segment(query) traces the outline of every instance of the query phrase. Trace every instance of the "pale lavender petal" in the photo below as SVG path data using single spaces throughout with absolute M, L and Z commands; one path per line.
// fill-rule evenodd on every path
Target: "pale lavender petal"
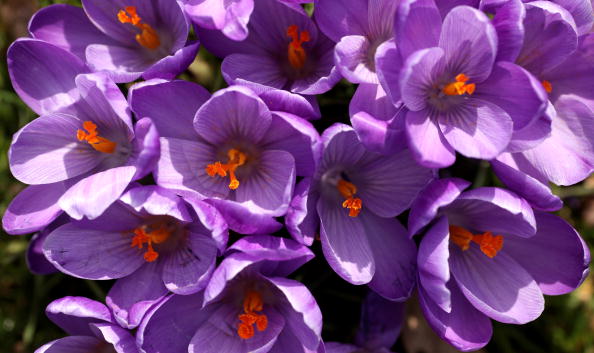
M 97 323 L 101 322 L 110 323 L 112 322 L 111 312 L 104 304 L 84 297 L 76 297 L 68 296 L 53 301 L 48 305 L 45 311 L 48 318 L 55 324 L 59 326 L 70 335 L 74 336 L 79 335 L 92 336 L 93 334 L 89 326 L 90 323 Z
M 139 54 L 137 50 L 128 47 L 115 45 L 95 44 L 90 44 L 85 51 L 86 63 L 96 72 L 102 71 L 117 83 L 131 82 L 139 78 L 143 72 L 151 66 L 152 62 L 147 58 L 142 58 Z
M 282 225 L 274 219 L 271 215 L 262 213 L 254 212 L 247 207 L 234 201 L 211 199 L 208 202 L 214 205 L 219 211 L 227 222 L 230 229 L 241 234 L 266 234 L 273 233 L 281 229 Z
M 496 61 L 503 61 L 514 62 L 519 54 L 524 40 L 524 30 L 523 21 L 525 17 L 525 8 L 521 0 L 502 1 L 496 0 L 482 0 L 480 3 L 480 10 L 486 13 L 493 15 L 492 23 L 497 32 L 498 40 L 497 54 Z
M 236 53 L 226 56 L 221 66 L 222 73 L 225 79 L 230 85 L 239 83 L 235 80 L 240 79 L 275 88 L 282 89 L 286 84 L 288 80 L 286 75 L 282 70 L 282 68 L 278 61 L 273 57 L 261 55 L 245 54 Z
M 317 214 L 316 207 L 318 201 L 319 195 L 309 191 L 312 183 L 311 178 L 305 178 L 296 185 L 294 194 L 285 217 L 285 224 L 289 232 L 293 238 L 300 243 L 308 246 L 312 245 L 317 232 L 319 228 L 319 218 Z
M 342 38 L 337 44 L 335 48 L 335 63 L 342 76 L 353 83 L 378 83 L 377 75 L 375 73 L 375 64 L 372 49 L 372 44 L 366 36 L 360 35 L 350 35 Z
M 99 337 L 107 343 L 111 344 L 115 350 L 116 353 L 139 353 L 136 343 L 135 338 L 133 337 L 131 332 L 117 325 L 109 323 L 94 323 L 90 324 L 95 336 Z
M 26 260 L 27 266 L 32 273 L 38 275 L 43 275 L 50 274 L 58 272 L 55 266 L 48 261 L 43 253 L 43 243 L 50 231 L 44 230 L 45 231 L 34 234 L 29 243 L 27 250 L 26 256 Z
M 192 222 L 192 218 L 183 200 L 172 191 L 155 185 L 150 185 L 146 186 L 141 186 L 132 188 L 122 195 L 119 200 L 139 213 L 146 213 L 157 216 L 162 215 L 166 215 L 175 218 L 180 221 L 187 222 Z
M 48 343 L 36 350 L 35 353 L 87 353 L 98 346 L 102 348 L 110 348 L 107 344 L 103 345 L 101 341 L 94 337 L 88 336 L 68 336 Z
M 378 80 L 385 91 L 394 104 L 397 104 L 400 100 L 400 71 L 403 64 L 401 56 L 394 40 L 393 39 L 382 43 L 376 50 L 375 61 L 376 69 Z
M 337 43 L 341 38 L 347 35 L 354 34 L 362 35 L 367 33 L 368 25 L 368 6 L 367 1 L 361 0 L 349 1 L 348 3 L 334 0 L 320 0 L 316 2 L 316 9 L 314 16 L 323 33 Z
M 442 19 L 436 4 L 433 0 L 402 0 L 396 14 L 394 26 L 395 34 L 398 44 L 398 49 L 401 54 L 402 58 L 406 60 L 409 55 L 418 50 L 438 46 L 441 31 Z
M 407 139 L 410 149 L 416 161 L 423 166 L 431 168 L 442 168 L 452 165 L 455 161 L 455 151 L 442 134 L 437 123 L 429 116 L 429 112 L 425 110 L 419 111 L 407 111 L 405 120 Z
M 184 72 L 194 60 L 199 50 L 199 41 L 189 41 L 186 46 L 179 49 L 171 55 L 166 56 L 158 61 L 147 69 L 141 76 L 146 80 L 158 78 L 172 80 L 178 75 Z
M 199 226 L 195 223 L 192 225 L 201 230 L 206 230 L 215 242 L 220 255 L 226 248 L 229 235 L 227 223 L 223 216 L 215 207 L 208 203 L 197 198 L 196 196 L 184 195 L 184 199 L 192 208 L 200 221 Z
M 185 11 L 192 21 L 203 27 L 210 29 L 219 29 L 229 38 L 233 40 L 240 41 L 246 39 L 248 32 L 247 25 L 251 14 L 254 8 L 254 0 L 238 0 L 230 2 L 223 2 L 216 0 L 191 0 L 186 2 L 185 7 Z

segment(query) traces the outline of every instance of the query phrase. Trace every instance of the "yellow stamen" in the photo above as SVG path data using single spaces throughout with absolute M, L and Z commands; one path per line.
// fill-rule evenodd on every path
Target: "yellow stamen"
M 502 249 L 504 240 L 502 235 L 493 236 L 492 232 L 487 231 L 487 232 L 480 234 L 474 234 L 462 227 L 454 225 L 449 226 L 450 240 L 464 251 L 469 249 L 471 241 L 479 245 L 482 252 L 487 256 L 491 258 L 495 257 L 500 250 Z
M 80 141 L 85 141 L 91 145 L 97 151 L 110 154 L 114 152 L 116 148 L 117 144 L 107 139 L 100 136 L 97 130 L 97 125 L 90 121 L 84 121 L 83 124 L 83 128 L 86 132 L 80 129 L 77 130 L 77 139 Z
M 135 36 L 136 41 L 141 45 L 149 49 L 154 50 L 160 46 L 160 39 L 157 33 L 150 25 L 146 23 L 142 23 L 142 19 L 137 13 L 136 6 L 127 6 L 124 10 L 120 10 L 117 15 L 118 19 L 121 23 L 129 23 L 141 31 L 140 33 Z
M 221 177 L 225 177 L 228 173 L 230 179 L 229 188 L 233 190 L 237 189 L 239 187 L 240 183 L 235 174 L 236 169 L 240 166 L 244 165 L 246 161 L 247 157 L 244 153 L 234 148 L 227 151 L 228 161 L 226 164 L 223 164 L 219 161 L 213 163 L 206 166 L 205 170 L 208 175 L 212 177 L 218 175 Z
M 340 179 L 337 184 L 337 189 L 346 200 L 342 203 L 342 208 L 349 208 L 349 217 L 356 217 L 360 212 L 362 208 L 362 200 L 359 198 L 353 198 L 357 191 L 357 189 L 355 185 L 342 179 Z
M 448 84 L 442 90 L 444 94 L 453 96 L 456 95 L 461 95 L 466 94 L 471 95 L 475 92 L 476 86 L 474 83 L 467 84 L 466 82 L 469 80 L 469 77 L 462 73 L 460 73 L 455 77 L 455 81 Z
M 292 39 L 288 46 L 288 59 L 291 66 L 296 69 L 301 69 L 304 65 L 306 61 L 307 56 L 302 44 L 310 41 L 309 31 L 305 30 L 299 32 L 297 25 L 292 25 L 287 28 L 287 36 Z

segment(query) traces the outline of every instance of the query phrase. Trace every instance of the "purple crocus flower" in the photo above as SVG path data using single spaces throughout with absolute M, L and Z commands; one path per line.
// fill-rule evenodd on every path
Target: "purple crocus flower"
M 417 165 L 406 149 L 386 157 L 366 150 L 351 127 L 338 123 L 325 131 L 322 137 L 324 148 L 320 164 L 313 178 L 304 178 L 298 185 L 285 221 L 288 229 L 294 238 L 310 246 L 320 228 L 323 253 L 333 270 L 343 278 L 353 284 L 368 284 L 375 291 L 388 299 L 401 300 L 408 298 L 414 285 L 414 266 L 415 246 L 406 235 L 406 230 L 394 217 L 408 208 L 417 194 L 433 178 L 433 170 Z
M 313 253 L 306 247 L 292 240 L 264 235 L 244 237 L 231 246 L 226 257 L 216 270 L 204 292 L 188 296 L 175 295 L 166 299 L 148 313 L 138 331 L 137 340 L 143 352 L 237 353 L 258 352 L 280 353 L 285 352 L 315 352 L 321 344 L 322 315 L 315 299 L 303 284 L 285 277 L 313 257 Z
M 157 77 L 171 79 L 187 68 L 193 60 L 198 50 L 199 43 L 187 42 L 190 24 L 186 18 L 181 4 L 176 1 L 164 0 L 121 0 L 115 1 L 83 0 L 83 8 L 62 4 L 51 5 L 38 11 L 30 21 L 29 30 L 33 37 L 54 44 L 71 52 L 87 63 L 95 71 L 106 71 L 117 83 L 134 81 L 141 76 L 146 79 Z
M 425 228 L 418 255 L 419 300 L 425 316 L 438 335 L 458 349 L 465 351 L 478 349 L 489 342 L 492 332 L 491 319 L 505 323 L 522 324 L 536 319 L 544 308 L 543 294 L 556 295 L 567 293 L 578 287 L 587 275 L 590 258 L 589 250 L 579 235 L 567 222 L 555 215 L 532 210 L 526 201 L 503 189 L 487 187 L 462 192 L 470 183 L 459 179 L 444 179 L 435 181 L 426 188 L 412 206 L 409 218 L 409 232 L 414 234 Z
M 402 101 L 408 110 L 405 115 L 405 127 L 409 145 L 418 162 L 429 167 L 443 167 L 451 165 L 455 159 L 455 151 L 472 158 L 493 159 L 507 148 L 515 131 L 521 129 L 540 117 L 546 106 L 546 94 L 542 86 L 527 71 L 510 62 L 496 62 L 497 52 L 497 33 L 489 18 L 482 11 L 466 6 L 455 6 L 445 17 L 442 24 L 440 12 L 433 0 L 410 0 L 401 3 L 395 22 L 397 43 L 390 47 L 388 41 L 378 49 L 377 57 L 378 73 L 383 85 L 395 103 Z
M 130 182 L 143 177 L 152 171 L 158 157 L 159 145 L 157 132 L 149 118 L 140 119 L 133 128 L 130 113 L 125 99 L 116 85 L 104 75 L 94 74 L 82 74 L 85 70 L 84 64 L 67 52 L 57 47 L 38 40 L 26 39 L 16 41 L 8 50 L 9 70 L 18 94 L 41 116 L 28 124 L 15 134 L 9 152 L 9 162 L 12 174 L 23 183 L 32 184 L 14 199 L 3 217 L 3 226 L 10 234 L 21 234 L 40 230 L 50 223 L 64 211 L 74 218 L 96 218 L 113 202 L 118 199 Z M 59 63 L 61 57 L 74 66 L 64 68 L 64 63 Z M 34 77 L 40 78 L 43 82 L 37 86 Z M 30 72 L 38 72 L 37 77 Z
M 394 345 L 402 327 L 404 319 L 404 311 L 405 307 L 404 303 L 389 301 L 370 291 L 362 304 L 362 309 L 359 328 L 358 327 L 356 338 L 356 345 L 329 342 L 325 343 L 326 353 L 391 353 L 390 348 Z
M 117 353 L 139 353 L 134 337 L 130 332 L 117 324 L 108 308 L 102 303 L 83 297 L 72 297 L 68 296 L 51 302 L 46 309 L 47 317 L 70 335 L 53 341 L 37 349 L 34 353 L 85 353 L 94 352 Z
M 186 13 L 193 23 L 200 27 L 211 30 L 220 30 L 227 38 L 237 41 L 241 41 L 247 38 L 248 32 L 248 23 L 254 8 L 254 0 L 238 0 L 234 1 L 208 0 L 184 0 L 184 8 Z
M 113 310 L 115 318 L 122 326 L 130 328 L 137 326 L 146 310 L 169 291 L 180 294 L 192 294 L 204 288 L 214 268 L 217 254 L 225 250 L 228 235 L 226 224 L 214 207 L 201 201 L 187 198 L 183 200 L 170 191 L 156 186 L 143 186 L 130 189 L 100 217 L 93 221 L 72 222 L 59 227 L 49 234 L 43 244 L 43 251 L 48 260 L 62 272 L 78 277 L 99 280 L 120 278 L 111 289 L 107 297 L 107 305 Z
M 333 53 L 334 42 L 321 33 L 314 22 L 299 5 L 276 0 L 257 0 L 248 26 L 249 34 L 245 40 L 236 42 L 227 38 L 219 32 L 198 28 L 197 31 L 203 45 L 214 54 L 224 58 L 221 70 L 228 84 L 237 84 L 246 80 L 256 86 L 262 85 L 290 91 L 294 93 L 310 95 L 323 93 L 331 89 L 340 80 L 340 75 L 334 66 Z
M 212 97 L 201 87 L 191 83 L 179 82 L 149 84 L 133 89 L 130 99 L 133 108 L 137 114 L 153 116 L 161 136 L 161 155 L 155 175 L 156 182 L 163 187 L 174 189 L 179 193 L 196 195 L 207 199 L 223 213 L 231 229 L 245 234 L 277 231 L 281 225 L 272 218 L 285 214 L 293 191 L 296 175 L 304 176 L 313 174 L 315 157 L 319 136 L 311 124 L 301 118 L 289 113 L 278 111 L 271 112 L 263 100 L 247 87 L 234 86 L 218 91 Z M 301 105 L 281 104 L 279 97 L 273 94 L 265 98 L 277 103 L 277 108 L 298 107 Z M 166 97 L 170 98 L 164 102 L 154 97 Z

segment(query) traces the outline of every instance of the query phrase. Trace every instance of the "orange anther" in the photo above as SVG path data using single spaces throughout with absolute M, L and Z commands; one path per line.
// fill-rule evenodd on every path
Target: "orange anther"
M 137 14 L 136 7 L 132 6 L 127 6 L 124 10 L 120 10 L 117 15 L 118 19 L 121 23 L 130 23 L 142 32 L 136 34 L 135 38 L 139 44 L 149 49 L 154 50 L 160 46 L 160 39 L 157 33 L 149 24 L 140 22 L 142 21 L 141 17 Z
M 551 93 L 553 88 L 551 82 L 547 80 L 543 80 L 541 83 L 546 92 L 550 94 Z
M 362 199 L 353 197 L 357 193 L 357 189 L 355 185 L 342 179 L 340 179 L 337 184 L 337 189 L 346 200 L 342 203 L 342 208 L 349 208 L 349 217 L 356 217 L 360 213 L 362 206 Z
M 237 332 L 242 339 L 249 339 L 255 335 L 255 331 L 253 325 L 255 324 L 258 331 L 264 331 L 268 325 L 268 320 L 266 315 L 256 313 L 263 310 L 263 303 L 260 293 L 253 291 L 249 291 L 244 298 L 243 307 L 244 313 L 237 315 L 240 321 Z
M 307 56 L 302 44 L 310 41 L 310 36 L 308 31 L 306 30 L 299 32 L 297 25 L 290 25 L 287 29 L 287 36 L 292 39 L 288 46 L 288 59 L 290 64 L 293 68 L 300 69 L 304 66 Z
M 236 176 L 235 172 L 238 167 L 245 164 L 247 157 L 245 154 L 235 148 L 228 150 L 227 157 L 228 155 L 228 163 L 224 164 L 219 161 L 207 165 L 205 169 L 206 172 L 209 176 L 213 177 L 217 175 L 224 177 L 228 174 L 230 179 L 229 188 L 233 190 L 237 189 L 239 187 L 240 183 Z
M 147 249 L 144 255 L 145 262 L 153 262 L 158 258 L 159 254 L 153 249 L 153 244 L 159 244 L 165 242 L 171 236 L 172 230 L 162 223 L 157 223 L 147 226 L 141 226 L 133 230 L 134 236 L 131 241 L 131 247 L 137 247 L 141 250 L 146 242 L 147 246 Z
M 500 250 L 502 249 L 504 240 L 502 235 L 493 236 L 492 232 L 487 232 L 480 234 L 473 234 L 464 228 L 459 226 L 452 225 L 449 227 L 450 235 L 450 240 L 457 245 L 464 251 L 469 249 L 471 241 L 479 245 L 481 251 L 486 255 L 491 258 L 495 257 Z
M 470 79 L 466 74 L 460 73 L 455 77 L 455 81 L 449 83 L 443 87 L 442 92 L 447 95 L 461 95 L 466 94 L 471 95 L 475 92 L 476 86 L 474 83 L 469 84 L 465 83 Z
M 86 132 L 80 129 L 77 130 L 77 139 L 80 141 L 85 141 L 91 145 L 97 151 L 110 154 L 114 152 L 116 148 L 117 144 L 109 140 L 98 135 L 97 125 L 90 121 L 84 121 L 83 124 L 83 128 Z

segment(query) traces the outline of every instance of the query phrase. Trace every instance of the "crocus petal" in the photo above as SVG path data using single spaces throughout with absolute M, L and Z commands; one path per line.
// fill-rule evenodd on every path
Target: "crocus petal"
M 456 178 L 446 178 L 444 179 L 436 179 L 426 186 L 424 190 L 419 193 L 412 205 L 408 220 L 409 235 L 414 235 L 420 230 L 431 222 L 437 215 L 439 208 L 446 206 L 453 202 L 461 193 L 465 189 L 470 186 L 470 183 L 464 180 Z
M 131 332 L 115 324 L 107 323 L 94 323 L 89 325 L 93 331 L 95 336 L 100 338 L 106 342 L 112 345 L 116 353 L 137 353 L 138 350 L 135 339 L 132 335 Z
M 544 113 L 539 117 L 519 130 L 514 130 L 511 140 L 505 151 L 512 153 L 521 152 L 532 149 L 540 145 L 543 141 L 551 136 L 552 126 L 552 120 L 554 120 L 557 115 L 556 111 L 550 100 L 549 100 Z
M 161 137 L 172 137 L 189 140 L 194 140 L 197 136 L 192 127 L 194 116 L 199 107 L 210 98 L 210 93 L 203 87 L 195 83 L 187 81 L 179 80 L 168 82 L 154 80 L 132 86 L 129 92 L 128 99 L 132 110 L 139 117 L 150 117 L 157 129 Z
M 457 151 L 467 157 L 473 158 L 488 159 L 494 158 L 502 152 L 507 146 L 511 139 L 513 131 L 513 121 L 509 115 L 502 109 L 498 106 L 490 102 L 476 98 L 471 98 L 461 106 L 458 106 L 455 112 L 450 112 L 443 114 L 438 117 L 438 121 L 440 129 L 448 143 Z
M 161 271 L 162 265 L 157 261 L 147 264 L 141 256 L 134 256 L 140 258 L 144 263 L 133 273 L 123 278 L 118 279 L 107 294 L 106 301 L 107 305 L 113 313 L 115 320 L 123 327 L 131 329 L 137 327 L 148 310 L 168 293 L 161 278 Z
M 129 190 L 119 198 L 121 202 L 129 206 L 139 213 L 147 213 L 151 215 L 166 215 L 175 218 L 180 221 L 185 222 L 192 222 L 192 218 L 188 211 L 187 207 L 183 200 L 170 190 L 153 185 L 136 187 Z
M 463 73 L 476 82 L 481 82 L 489 76 L 494 62 L 497 50 L 497 34 L 488 17 L 482 12 L 476 9 L 466 6 L 461 6 L 453 9 L 446 15 L 443 21 L 442 31 L 440 36 L 439 45 L 444 51 L 446 60 L 450 67 L 458 67 Z
M 496 61 L 505 61 L 514 62 L 519 54 L 522 47 L 524 36 L 524 30 L 523 21 L 525 17 L 525 8 L 521 0 L 514 0 L 501 2 L 497 0 L 482 0 L 480 4 L 480 10 L 486 13 L 494 14 L 493 16 L 492 23 L 497 33 L 498 39 L 497 56 Z
M 521 129 L 540 117 L 544 112 L 547 105 L 547 94 L 540 82 L 526 70 L 512 63 L 506 62 L 498 62 L 494 67 L 492 73 L 486 81 L 477 86 L 476 97 L 482 99 L 487 100 L 505 110 L 513 121 L 513 125 L 514 131 Z
M 370 212 L 359 215 L 372 253 L 375 265 L 375 272 L 369 286 L 377 293 L 390 300 L 404 301 L 410 296 L 415 285 L 416 263 L 415 259 L 416 253 L 416 248 L 413 241 L 409 239 L 406 229 L 394 218 L 381 218 Z
M 217 91 L 207 102 L 203 104 L 197 112 L 194 119 L 194 128 L 199 135 L 207 141 L 215 145 L 224 144 L 231 138 L 241 138 L 246 139 L 253 143 L 257 143 L 262 139 L 269 127 L 272 119 L 270 112 L 262 100 L 249 89 L 239 86 L 235 86 Z
M 216 154 L 214 148 L 210 145 L 199 139 L 193 141 L 174 138 L 160 138 L 161 153 L 155 173 L 155 178 L 158 185 L 166 188 L 185 191 L 190 193 L 195 192 L 211 197 L 216 197 L 225 198 L 229 193 L 228 184 L 221 178 L 211 177 L 206 173 L 205 169 L 208 164 L 215 162 Z
M 185 5 L 185 11 L 193 22 L 199 26 L 211 29 L 219 29 L 229 38 L 233 40 L 240 41 L 246 39 L 248 32 L 247 24 L 254 7 L 254 0 L 242 0 L 229 3 L 224 3 L 217 0 L 190 0 Z
M 47 230 L 42 232 L 34 234 L 29 243 L 27 250 L 26 256 L 26 260 L 27 266 L 32 273 L 38 275 L 43 275 L 50 274 L 58 272 L 55 266 L 48 261 L 43 253 L 43 243 L 49 233 Z
M 39 39 L 57 46 L 66 50 L 74 54 L 82 60 L 85 61 L 85 50 L 86 46 L 92 43 L 102 43 L 106 44 L 112 42 L 110 38 L 96 28 L 90 21 L 82 8 L 65 4 L 54 4 L 41 9 L 34 14 L 29 23 L 29 31 L 33 38 Z
M 361 314 L 359 326 L 355 340 L 356 343 L 371 350 L 374 349 L 381 351 L 388 347 L 393 346 L 397 339 L 404 324 L 405 312 L 405 303 L 388 300 L 370 290 L 364 300 L 361 309 Z
M 483 347 L 490 341 L 492 334 L 492 325 L 490 319 L 472 306 L 460 291 L 458 287 L 455 283 L 449 282 L 448 287 L 452 294 L 452 309 L 450 313 L 447 313 L 434 304 L 422 287 L 419 290 L 419 301 L 425 317 L 432 328 L 440 337 L 461 351 L 472 351 Z
M 235 198 L 237 202 L 249 204 L 253 204 L 258 207 L 271 212 L 277 217 L 285 213 L 293 193 L 295 174 L 295 164 L 293 156 L 289 153 L 285 151 L 273 150 L 267 150 L 261 153 L 256 169 L 245 178 L 245 181 L 241 180 L 241 185 L 235 192 Z
M 258 351 L 259 348 L 266 346 L 271 346 L 284 327 L 285 321 L 281 314 L 271 307 L 267 307 L 263 312 L 268 317 L 268 327 L 263 331 L 256 331 L 255 335 L 249 339 L 241 339 L 237 334 L 234 323 L 237 322 L 238 309 L 231 305 L 222 304 L 214 304 L 219 307 L 211 313 L 211 315 L 201 327 L 197 330 L 190 343 L 188 351 L 191 353 L 229 353 Z
M 448 261 L 450 256 L 449 247 L 449 236 L 448 221 L 446 217 L 440 217 L 436 222 L 426 233 L 419 246 L 419 250 L 417 258 L 417 264 L 419 268 L 419 285 L 422 286 L 424 293 L 431 301 L 435 305 L 445 312 L 450 313 L 452 309 L 451 293 L 447 286 L 447 284 L 450 279 L 450 270 Z
M 375 63 L 378 80 L 390 99 L 395 104 L 399 103 L 400 99 L 400 71 L 403 64 L 401 56 L 394 40 L 393 39 L 384 42 L 377 47 L 375 58 Z
M 2 227 L 8 233 L 13 235 L 30 233 L 41 230 L 55 220 L 62 212 L 58 204 L 58 200 L 65 191 L 65 186 L 63 182 L 58 183 L 29 186 L 20 192 L 11 202 L 8 206 L 2 217 Z
M 339 202 L 335 204 L 322 198 L 318 201 L 317 208 L 321 223 L 321 238 L 324 255 L 330 265 L 336 273 L 349 282 L 355 284 L 362 284 L 369 283 L 372 279 L 375 272 L 375 262 L 372 250 L 368 240 L 361 220 L 357 217 L 349 217 L 347 211 L 341 207 Z
M 62 271 L 76 277 L 91 279 L 110 279 L 124 277 L 132 273 L 145 263 L 141 252 L 137 249 L 130 246 L 132 237 L 123 236 L 121 232 L 107 232 L 99 230 L 79 228 L 72 222 L 56 229 L 48 236 L 43 245 L 44 253 L 48 260 Z
M 53 183 L 79 176 L 90 171 L 100 163 L 103 157 L 101 152 L 96 151 L 85 143 L 79 142 L 76 137 L 78 129 L 82 128 L 82 122 L 74 116 L 60 113 L 53 113 L 33 120 L 14 135 L 9 152 L 9 164 L 13 175 L 19 180 L 28 184 L 46 184 Z
M 46 314 L 49 319 L 69 334 L 74 336 L 79 335 L 93 336 L 93 333 L 89 327 L 89 323 L 97 323 L 101 322 L 112 323 L 110 310 L 104 304 L 84 297 L 76 297 L 68 296 L 63 298 L 55 300 L 48 305 L 46 309 Z
M 433 0 L 405 0 L 400 2 L 394 25 L 394 30 L 398 43 L 398 48 L 401 54 L 402 58 L 406 59 L 409 55 L 418 50 L 437 46 L 440 38 L 442 19 L 436 4 Z
M 445 52 L 440 48 L 437 47 L 419 50 L 410 55 L 405 62 L 400 73 L 400 89 L 401 99 L 409 110 L 414 111 L 421 111 L 427 107 L 428 97 L 428 89 L 434 85 L 436 81 L 444 72 L 446 63 L 445 58 Z
M 234 201 L 214 199 L 211 199 L 207 201 L 215 206 L 223 216 L 227 222 L 230 229 L 241 234 L 268 234 L 276 232 L 282 228 L 282 224 L 276 221 L 273 216 L 260 212 L 254 212 L 248 207 Z
M 542 212 L 536 212 L 537 232 L 534 237 L 527 239 L 516 237 L 506 238 L 505 247 L 505 252 L 509 253 L 521 266 L 533 276 L 543 293 L 549 295 L 556 295 L 565 294 L 577 288 L 583 281 L 589 273 L 590 254 L 588 248 L 577 232 L 568 223 L 558 216 Z
M 452 147 L 444 137 L 440 130 L 438 125 L 434 120 L 430 118 L 428 110 L 410 111 L 406 112 L 405 124 L 407 136 L 407 140 L 411 151 L 416 161 L 423 166 L 431 168 L 440 168 L 449 166 L 453 164 L 456 158 L 454 149 Z
M 187 351 L 190 341 L 197 329 L 208 317 L 208 310 L 202 310 L 202 292 L 191 295 L 173 295 L 155 305 L 146 315 L 138 329 L 137 338 L 139 348 L 147 352 L 164 352 L 168 351 L 177 352 L 183 352 Z
M 286 326 L 284 330 L 290 330 L 304 347 L 313 351 L 317 348 L 321 340 L 322 320 L 322 314 L 311 292 L 302 284 L 294 280 L 279 277 L 267 279 L 281 291 L 284 297 L 283 300 L 287 305 L 282 305 L 277 308 L 285 319 Z
M 101 347 L 110 346 L 104 345 L 103 346 L 101 341 L 94 337 L 88 336 L 69 336 L 51 342 L 46 344 L 35 351 L 35 353 L 87 353 L 98 346 Z
M 311 178 L 305 178 L 296 185 L 294 194 L 285 217 L 285 224 L 289 232 L 293 238 L 300 243 L 308 246 L 312 246 L 316 233 L 319 228 L 319 218 L 317 214 L 316 207 L 318 201 L 319 195 L 310 192 L 311 182 Z
M 500 252 L 493 258 L 486 257 L 478 248 L 472 247 L 465 252 L 456 246 L 451 246 L 450 266 L 453 276 L 464 295 L 472 304 L 475 308 L 493 319 L 506 323 L 522 324 L 536 319 L 542 312 L 544 308 L 544 299 L 541 291 L 533 277 L 505 251 Z
M 260 91 L 256 91 L 258 95 L 265 103 L 271 111 L 284 112 L 292 114 L 307 120 L 313 120 L 318 119 L 322 116 L 315 96 L 305 96 L 280 89 L 267 88 L 263 87 Z M 243 84 L 243 80 L 238 80 L 238 84 Z
M 174 293 L 185 295 L 195 293 L 204 288 L 214 268 L 217 251 L 216 243 L 211 238 L 206 235 L 194 233 L 188 233 L 187 246 L 177 250 L 170 254 L 164 259 L 163 274 L 163 281 L 168 290 Z
M 287 82 L 287 78 L 277 60 L 271 57 L 251 54 L 238 54 L 227 55 L 224 60 L 221 67 L 225 80 L 230 84 L 236 84 L 237 78 L 271 87 L 282 89 Z
M 174 53 L 159 60 L 142 74 L 142 77 L 147 80 L 157 78 L 172 80 L 188 68 L 195 58 L 199 49 L 199 41 L 189 41 L 187 45 L 179 49 Z
M 116 45 L 92 44 L 86 47 L 85 55 L 87 64 L 95 71 L 104 71 L 114 82 L 119 83 L 131 82 L 139 78 L 144 70 L 150 67 L 150 63 L 145 61 L 139 55 L 138 51 L 132 48 Z
M 378 83 L 377 77 L 375 73 L 375 68 L 374 59 L 371 55 L 372 45 L 367 37 L 360 35 L 350 35 L 342 38 L 337 44 L 335 48 L 335 61 L 338 69 L 344 78 L 353 83 Z
M 79 97 L 79 93 L 75 86 L 74 78 L 81 73 L 85 73 L 90 71 L 81 60 L 74 55 L 58 47 L 40 40 L 32 39 L 17 39 L 9 48 L 7 52 L 8 70 L 13 88 L 22 100 L 38 114 L 42 115 L 54 112 L 75 102 Z
M 193 223 L 190 229 L 194 230 L 198 232 L 206 231 L 214 241 L 220 253 L 222 253 L 226 248 L 229 235 L 227 223 L 223 216 L 215 207 L 208 203 L 197 198 L 196 195 L 184 195 L 184 199 L 192 208 L 200 220 L 199 225 L 197 222 Z
M 491 163 L 493 170 L 506 187 L 515 192 L 520 196 L 529 202 L 532 207 L 538 209 L 546 211 L 557 211 L 563 206 L 563 202 L 558 196 L 554 195 L 548 185 L 544 184 L 531 176 L 512 167 L 499 160 L 492 160 Z
M 536 231 L 536 223 L 534 219 L 534 214 L 531 207 L 525 200 L 510 192 L 504 189 L 492 187 L 483 187 L 463 192 L 454 202 L 443 208 L 444 213 L 448 216 L 450 224 L 457 225 L 469 229 L 480 231 L 490 231 L 496 233 L 509 234 L 526 238 L 532 237 Z
M 110 169 L 87 177 L 78 182 L 67 190 L 58 201 L 61 208 L 73 218 L 79 220 L 85 217 L 92 219 L 96 218 L 102 214 L 110 205 L 118 199 L 129 184 L 136 172 L 136 168 L 132 166 L 124 166 Z
M 359 0 L 347 3 L 330 0 L 319 0 L 316 4 L 317 11 L 314 12 L 314 16 L 324 34 L 337 43 L 341 38 L 347 35 L 354 34 L 362 35 L 367 33 L 368 25 L 368 2 Z
M 133 142 L 132 152 L 127 161 L 127 165 L 133 165 L 136 169 L 135 174 L 132 179 L 136 180 L 140 179 L 151 173 L 156 166 L 158 160 L 160 155 L 160 146 L 159 135 L 155 126 L 150 118 L 143 118 L 138 120 L 135 126 L 135 138 Z

